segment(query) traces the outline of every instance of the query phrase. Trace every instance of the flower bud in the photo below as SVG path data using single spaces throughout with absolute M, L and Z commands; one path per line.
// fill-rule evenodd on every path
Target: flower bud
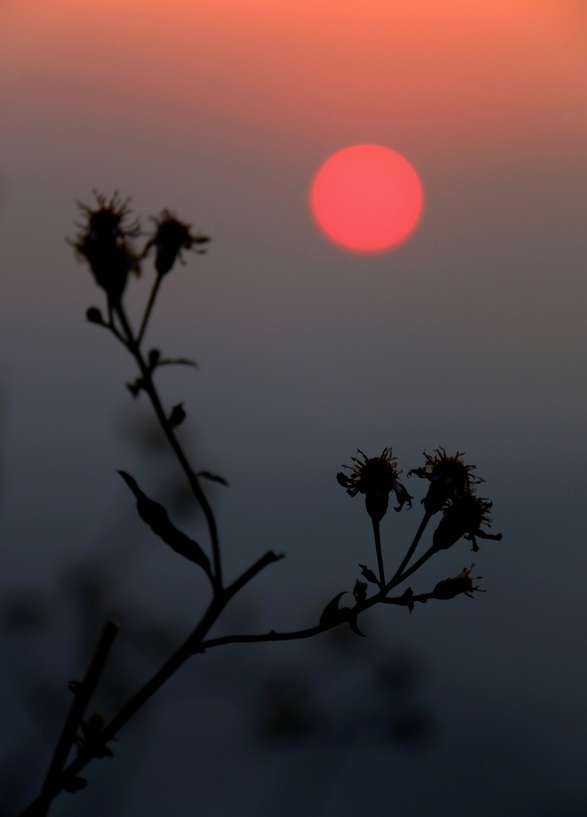
M 473 591 L 482 592 L 486 592 L 472 583 L 482 577 L 471 577 L 470 573 L 474 567 L 474 563 L 468 569 L 464 568 L 462 572 L 455 577 L 439 581 L 429 597 L 444 600 L 452 599 L 458 595 L 464 594 L 472 598 Z

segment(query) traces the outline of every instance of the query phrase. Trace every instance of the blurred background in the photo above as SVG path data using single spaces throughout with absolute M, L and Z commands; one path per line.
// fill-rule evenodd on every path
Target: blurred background
M 359 447 L 371 457 L 390 445 L 405 474 L 439 445 L 477 465 L 503 542 L 483 542 L 474 557 L 465 541 L 438 556 L 409 582 L 418 593 L 474 563 L 486 595 L 417 607 L 412 615 L 396 607 L 371 610 L 362 623 L 366 640 L 341 632 L 306 643 L 221 648 L 194 659 L 120 737 L 113 761 L 96 762 L 88 771 L 89 789 L 56 801 L 54 815 L 213 814 L 351 815 L 388 809 L 398 814 L 579 816 L 587 809 L 583 758 L 587 748 L 584 490 L 587 438 L 585 416 L 587 133 L 587 16 L 584 3 L 567 0 L 165 0 L 25 0 L 4 0 L 0 12 L 0 536 L 0 690 L 2 814 L 11 815 L 38 790 L 68 704 L 67 681 L 81 675 L 107 615 L 118 615 L 124 624 L 95 704 L 110 713 L 183 640 L 206 602 L 206 583 L 144 528 L 116 468 L 131 472 L 185 530 L 203 538 L 202 522 L 186 500 L 180 475 L 152 424 L 146 400 L 133 399 L 124 385 L 136 377 L 132 361 L 108 333 L 84 320 L 86 307 L 103 305 L 102 294 L 65 239 L 76 236 L 77 200 L 92 204 L 92 189 L 129 196 L 144 228 L 165 207 L 213 238 L 206 255 L 190 257 L 166 279 L 146 340 L 167 355 L 196 358 L 200 369 L 162 369 L 158 382 L 167 407 L 184 400 L 188 417 L 179 433 L 195 465 L 224 475 L 231 487 L 212 486 L 229 578 L 268 549 L 286 553 L 228 608 L 220 633 L 308 627 L 335 593 L 352 590 L 360 562 L 375 565 L 369 521 L 361 499 L 350 500 L 334 477 Z M 308 210 L 308 187 L 318 166 L 336 150 L 361 141 L 382 144 L 403 154 L 420 173 L 425 193 L 425 214 L 414 237 L 392 252 L 369 256 L 344 252 L 317 232 Z M 413 509 L 383 520 L 387 564 L 399 559 L 419 523 L 425 486 L 412 477 Z M 128 293 L 129 312 L 137 321 L 151 282 L 145 274 Z

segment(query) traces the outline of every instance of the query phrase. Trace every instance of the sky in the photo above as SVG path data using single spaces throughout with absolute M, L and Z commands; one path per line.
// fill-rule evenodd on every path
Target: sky
M 102 294 L 65 239 L 76 235 L 77 201 L 92 203 L 92 189 L 129 196 L 145 230 L 165 206 L 212 238 L 207 255 L 189 257 L 165 282 L 146 341 L 173 355 L 196 358 L 200 368 L 162 373 L 160 387 L 168 406 L 184 399 L 188 416 L 182 438 L 202 466 L 226 475 L 231 488 L 213 491 L 230 576 L 270 547 L 288 555 L 259 578 L 231 620 L 232 628 L 296 628 L 312 622 L 336 591 L 353 589 L 358 563 L 373 560 L 369 523 L 360 500 L 347 497 L 334 476 L 359 448 L 372 456 L 391 445 L 405 474 L 437 446 L 464 452 L 486 480 L 482 494 L 493 499 L 493 529 L 505 535 L 473 556 L 465 541 L 438 557 L 412 584 L 420 592 L 473 562 L 487 594 L 413 611 L 376 610 L 365 619 L 372 641 L 361 661 L 400 644 L 417 654 L 438 728 L 427 750 L 408 756 L 357 732 L 348 744 L 329 734 L 270 757 L 247 741 L 243 700 L 231 686 L 224 699 L 214 692 L 223 673 L 257 677 L 286 661 L 310 664 L 322 697 L 326 688 L 344 710 L 354 682 L 365 694 L 356 665 L 334 668 L 316 647 L 210 656 L 210 669 L 188 668 L 143 728 L 165 745 L 172 788 L 153 783 L 157 754 L 143 748 L 91 782 L 92 797 L 115 797 L 120 816 L 145 808 L 144 787 L 149 781 L 153 813 L 173 797 L 174 814 L 194 813 L 190 760 L 212 739 L 244 795 L 226 798 L 225 813 L 257 813 L 292 791 L 313 791 L 323 762 L 323 796 L 302 806 L 312 815 L 350 814 L 365 795 L 348 772 L 366 781 L 373 810 L 386 801 L 390 778 L 415 796 L 414 814 L 431 812 L 418 780 L 442 792 L 437 813 L 495 813 L 495 776 L 499 775 L 511 814 L 583 813 L 587 796 L 577 758 L 585 744 L 585 652 L 583 498 L 586 452 L 584 216 L 587 193 L 587 18 L 581 2 L 541 0 L 218 0 L 214 3 L 151 0 L 138 7 L 129 0 L 7 0 L 0 11 L 0 238 L 3 293 L 0 303 L 0 599 L 29 592 L 50 600 L 52 637 L 4 635 L 11 659 L 0 688 L 23 751 L 40 738 L 15 682 L 42 658 L 56 680 L 80 671 L 67 649 L 72 613 L 63 601 L 62 572 L 87 559 L 120 561 L 129 547 L 128 594 L 183 633 L 194 616 L 194 580 L 143 529 L 115 469 L 127 470 L 159 497 L 172 497 L 178 474 L 149 435 L 147 404 L 132 400 L 124 384 L 135 378 L 131 361 L 106 333 L 84 321 L 86 307 L 101 306 Z M 386 146 L 406 156 L 421 177 L 425 203 L 421 224 L 409 240 L 391 252 L 366 256 L 343 251 L 315 228 L 308 206 L 311 179 L 328 156 L 345 146 L 368 142 Z M 390 559 L 417 527 L 422 486 L 411 477 L 414 508 L 383 522 Z M 147 275 L 128 292 L 128 310 L 137 321 L 150 284 Z M 201 522 L 177 507 L 178 520 L 197 531 Z M 505 744 L 521 762 L 515 771 L 502 759 Z M 464 776 L 470 782 L 466 804 L 455 798 Z M 207 726 L 193 736 L 185 724 L 191 719 Z M 206 797 L 213 799 L 213 776 L 207 768 Z

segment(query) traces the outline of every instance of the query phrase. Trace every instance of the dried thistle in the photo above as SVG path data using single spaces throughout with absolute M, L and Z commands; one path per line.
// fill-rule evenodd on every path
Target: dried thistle
M 422 501 L 427 512 L 433 514 L 441 510 L 449 500 L 453 499 L 458 495 L 466 492 L 475 485 L 483 481 L 481 477 L 470 474 L 477 466 L 465 464 L 463 458 L 465 452 L 458 452 L 453 456 L 448 456 L 444 448 L 440 447 L 435 450 L 434 455 L 430 455 L 424 452 L 426 463 L 424 467 L 412 469 L 408 472 L 408 476 L 414 474 L 419 477 L 427 479 L 430 483 L 427 495 Z
M 120 200 L 116 191 L 108 202 L 103 194 L 94 191 L 97 206 L 91 207 L 81 202 L 77 203 L 85 218 L 85 223 L 76 225 L 83 230 L 72 243 L 77 251 L 89 264 L 97 284 L 106 291 L 110 307 L 118 307 L 125 289 L 129 272 L 139 273 L 138 258 L 127 239 L 137 236 L 140 231 L 137 221 L 127 226 L 125 222 L 130 213 L 129 200 Z
M 452 547 L 462 536 L 473 542 L 472 551 L 479 551 L 476 538 L 495 540 L 502 540 L 502 534 L 489 534 L 481 529 L 481 525 L 490 526 L 490 518 L 489 513 L 493 503 L 489 500 L 478 497 L 472 492 L 460 494 L 450 501 L 438 526 L 433 535 L 433 546 L 437 549 L 444 549 Z
M 170 271 L 178 259 L 184 264 L 181 253 L 183 249 L 189 250 L 195 245 L 199 246 L 210 241 L 209 237 L 199 234 L 191 235 L 191 225 L 179 221 L 171 211 L 164 209 L 158 219 L 153 218 L 156 228 L 155 233 L 146 245 L 141 257 L 145 257 L 153 245 L 156 249 L 156 256 L 155 265 L 158 275 L 161 277 Z M 200 254 L 205 250 L 197 249 Z
M 357 449 L 363 458 L 363 463 L 358 458 L 352 457 L 354 465 L 350 466 L 342 466 L 352 471 L 348 476 L 341 472 L 337 473 L 337 480 L 346 490 L 349 495 L 353 497 L 360 493 L 365 494 L 366 509 L 369 515 L 373 520 L 380 521 L 387 512 L 389 500 L 389 494 L 393 491 L 399 503 L 395 510 L 399 512 L 406 503 L 411 508 L 411 497 L 405 488 L 399 481 L 399 476 L 401 472 L 397 470 L 397 462 L 392 456 L 392 448 L 385 448 L 380 456 L 369 458 L 361 450 Z

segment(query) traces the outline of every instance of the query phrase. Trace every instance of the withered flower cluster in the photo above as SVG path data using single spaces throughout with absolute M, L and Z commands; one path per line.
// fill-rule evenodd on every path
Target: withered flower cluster
M 134 222 L 128 226 L 124 223 L 129 214 L 129 200 L 120 200 L 116 191 L 109 201 L 101 194 L 94 192 L 97 206 L 93 208 L 78 201 L 79 206 L 86 219 L 86 223 L 78 225 L 82 230 L 74 243 L 76 250 L 88 262 L 97 283 L 107 294 L 109 307 L 117 307 L 120 303 L 130 271 L 139 272 L 138 259 L 128 239 L 137 236 L 140 232 L 138 223 Z
M 181 254 L 182 249 L 191 249 L 194 245 L 199 247 L 209 241 L 209 237 L 200 234 L 194 235 L 190 234 L 191 225 L 180 222 L 170 210 L 164 209 L 159 218 L 152 218 L 156 227 L 156 232 L 146 245 L 141 257 L 145 257 L 152 247 L 156 247 L 156 255 L 155 266 L 159 276 L 163 276 L 171 270 L 178 258 L 181 263 L 185 263 Z M 195 252 L 202 253 L 206 251 L 198 248 Z
M 424 453 L 425 465 L 408 471 L 408 477 L 413 474 L 429 482 L 427 494 L 422 500 L 425 516 L 413 541 L 390 582 L 384 581 L 384 561 L 379 528 L 379 523 L 387 512 L 389 496 L 393 490 L 399 503 L 395 510 L 399 511 L 405 505 L 411 507 L 411 497 L 399 480 L 399 473 L 391 448 L 385 448 L 379 456 L 369 457 L 359 450 L 362 460 L 353 457 L 353 466 L 345 466 L 351 473 L 337 473 L 337 480 L 350 496 L 364 493 L 367 512 L 373 521 L 379 577 L 366 565 L 360 564 L 362 577 L 379 586 L 380 593 L 386 594 L 410 575 L 437 552 L 451 547 L 462 538 L 472 541 L 472 551 L 479 551 L 477 539 L 501 540 L 502 534 L 491 534 L 482 528 L 490 525 L 491 500 L 476 495 L 477 486 L 484 480 L 473 473 L 475 466 L 464 462 L 463 453 L 457 451 L 455 455 L 448 455 L 444 448 L 439 447 L 431 454 Z M 431 592 L 415 596 L 409 587 L 399 599 L 385 599 L 390 603 L 406 604 L 411 612 L 415 601 L 425 602 L 429 599 L 450 599 L 462 593 L 468 596 L 481 589 L 470 575 L 471 568 L 438 583 Z M 432 543 L 424 555 L 410 565 L 421 536 L 432 517 L 441 511 L 442 515 L 432 536 Z M 367 603 L 367 584 L 358 579 L 353 592 L 357 605 Z
M 405 504 L 411 507 L 411 497 L 404 486 L 399 481 L 399 476 L 401 472 L 397 470 L 397 462 L 392 456 L 392 448 L 385 448 L 380 456 L 369 458 L 361 450 L 357 451 L 363 458 L 362 463 L 357 457 L 351 457 L 355 465 L 349 466 L 342 466 L 352 471 L 348 476 L 341 472 L 337 473 L 337 480 L 346 490 L 349 495 L 353 497 L 360 493 L 365 494 L 365 501 L 367 512 L 372 519 L 380 522 L 387 512 L 389 501 L 389 494 L 393 491 L 399 504 L 394 510 L 400 511 Z
M 471 473 L 477 466 L 465 464 L 462 458 L 464 453 L 458 452 L 453 456 L 447 455 L 444 448 L 440 447 L 435 450 L 435 455 L 430 455 L 424 452 L 426 463 L 424 467 L 412 469 L 408 472 L 408 477 L 413 474 L 430 482 L 428 493 L 422 501 L 426 511 L 433 514 L 443 509 L 448 501 L 458 495 L 471 489 L 471 487 L 483 481 L 481 478 Z
M 196 252 L 204 252 L 201 246 L 210 240 L 206 235 L 191 233 L 191 226 L 178 220 L 170 210 L 164 209 L 158 218 L 152 218 L 156 228 L 152 234 L 147 234 L 148 240 L 142 252 L 138 252 L 130 240 L 143 235 L 138 220 L 127 224 L 130 214 L 129 199 L 121 200 L 117 191 L 108 201 L 103 194 L 94 191 L 95 207 L 78 202 L 85 221 L 77 225 L 81 231 L 72 243 L 80 256 L 89 264 L 97 284 L 107 293 L 109 310 L 119 308 L 131 270 L 139 276 L 141 262 L 154 246 L 156 251 L 155 266 L 159 278 L 168 273 L 179 259 L 183 263 L 181 252 L 197 247 Z M 100 323 L 101 319 L 94 307 L 92 313 L 88 317 L 91 322 Z
M 427 463 L 424 467 L 410 470 L 408 476 L 413 474 L 430 482 L 428 491 L 422 502 L 427 513 L 434 514 L 442 510 L 443 516 L 434 532 L 433 543 L 437 549 L 448 549 L 462 537 L 472 541 L 472 551 L 478 551 L 477 537 L 484 539 L 501 540 L 502 534 L 489 534 L 480 527 L 490 525 L 489 512 L 493 506 L 491 501 L 476 495 L 476 487 L 484 479 L 471 473 L 477 466 L 465 464 L 462 458 L 465 454 L 458 452 L 453 456 L 448 456 L 444 448 L 439 447 L 432 456 L 423 452 Z
M 197 365 L 190 359 L 163 356 L 159 348 L 142 348 L 148 321 L 162 282 L 187 249 L 201 254 L 209 238 L 194 232 L 167 208 L 155 219 L 152 233 L 142 233 L 138 221 L 130 221 L 129 200 L 121 200 L 116 192 L 110 199 L 96 192 L 94 207 L 79 203 L 84 219 L 73 245 L 81 259 L 88 264 L 97 283 L 106 294 L 108 310 L 107 320 L 96 306 L 85 311 L 88 321 L 109 330 L 134 358 L 139 372 L 134 382 L 126 384 L 133 397 L 147 397 L 184 474 L 204 520 L 207 536 L 202 544 L 175 526 L 165 507 L 142 490 L 135 478 L 125 471 L 118 472 L 135 498 L 139 517 L 161 543 L 204 573 L 209 581 L 211 598 L 190 634 L 159 669 L 109 720 L 99 712 L 87 717 L 86 710 L 121 625 L 112 620 L 107 622 L 85 677 L 68 685 L 74 697 L 40 793 L 21 815 L 45 815 L 52 800 L 62 791 L 76 792 L 88 783 L 79 773 L 94 759 L 113 756 L 109 747 L 124 726 L 189 658 L 225 644 L 282 641 L 312 637 L 345 622 L 355 634 L 362 636 L 357 617 L 377 603 L 401 605 L 412 612 L 416 604 L 484 592 L 476 582 L 482 577 L 471 575 L 474 565 L 437 582 L 430 591 L 416 594 L 404 582 L 441 551 L 453 547 L 462 537 L 472 542 L 472 550 L 479 550 L 477 539 L 501 540 L 501 534 L 489 534 L 491 501 L 476 494 L 481 478 L 474 474 L 475 466 L 464 463 L 463 454 L 448 455 L 443 447 L 425 455 L 424 465 L 407 472 L 428 482 L 422 521 L 391 577 L 386 579 L 385 559 L 389 557 L 382 546 L 381 523 L 387 513 L 391 492 L 397 501 L 395 511 L 412 508 L 412 498 L 400 479 L 401 472 L 389 446 L 372 458 L 359 449 L 346 473 L 338 472 L 337 481 L 352 498 L 362 493 L 371 523 L 377 562 L 377 573 L 367 564 L 358 563 L 361 573 L 352 590 L 337 593 L 325 607 L 316 625 L 292 632 L 239 633 L 210 637 L 210 633 L 229 601 L 266 568 L 284 556 L 269 549 L 232 581 L 225 581 L 219 531 L 214 511 L 201 482 L 207 480 L 226 485 L 226 479 L 212 472 L 193 468 L 175 430 L 187 419 L 183 401 L 166 408 L 153 375 L 163 365 Z M 127 316 L 123 299 L 130 272 L 140 273 L 141 264 L 153 248 L 155 275 L 138 330 Z M 422 555 L 415 554 L 429 523 L 437 513 L 439 521 Z M 135 249 L 133 241 L 142 235 L 147 237 L 142 250 Z M 352 595 L 354 607 L 340 606 L 344 595 Z M 396 597 L 390 593 L 400 585 L 405 585 Z M 70 758 L 72 747 L 78 748 L 76 758 Z

